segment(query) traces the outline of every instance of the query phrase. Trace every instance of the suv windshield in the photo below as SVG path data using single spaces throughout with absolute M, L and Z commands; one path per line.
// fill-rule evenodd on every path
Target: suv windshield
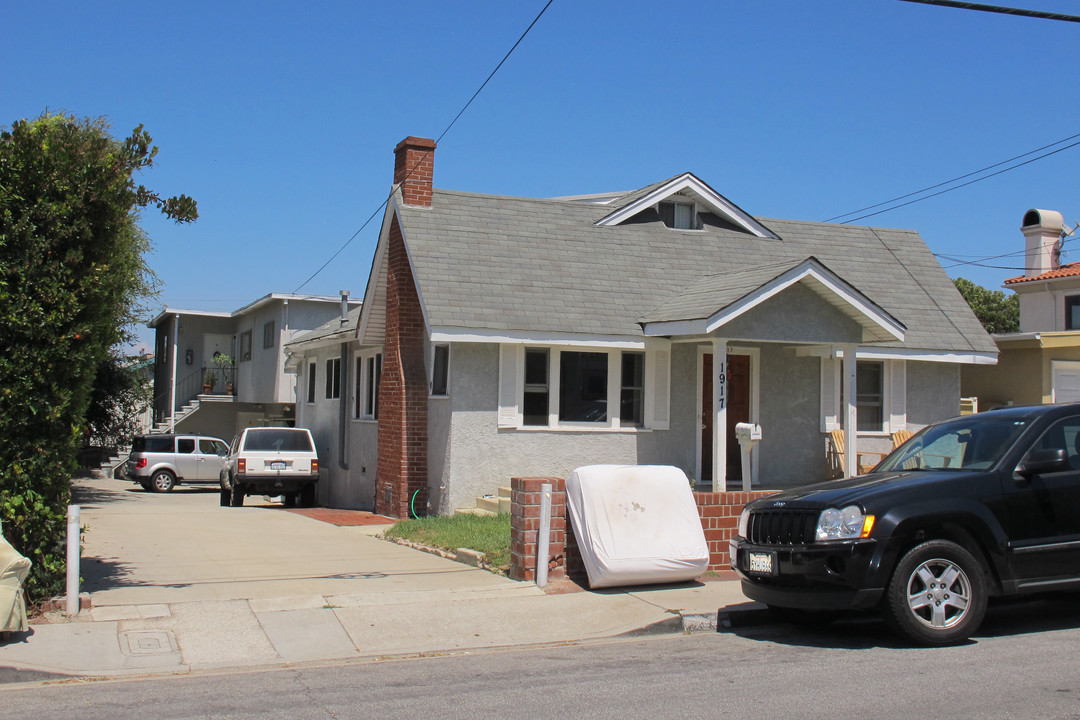
M 991 415 L 985 414 L 960 419 L 926 428 L 888 456 L 876 467 L 875 471 L 926 470 L 985 470 L 995 465 L 1029 424 L 1026 419 L 1013 416 L 995 418 Z
M 302 452 L 312 452 L 313 450 L 308 433 L 302 430 L 283 428 L 250 429 L 245 437 L 243 450 L 247 451 Z

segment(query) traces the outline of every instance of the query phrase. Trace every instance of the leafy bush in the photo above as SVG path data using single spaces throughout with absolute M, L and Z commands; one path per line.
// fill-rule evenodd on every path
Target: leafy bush
M 4 535 L 15 548 L 34 562 L 25 586 L 32 602 L 56 593 L 64 581 L 66 512 L 77 453 L 87 429 L 87 413 L 97 372 L 136 321 L 144 298 L 153 293 L 156 281 L 143 260 L 150 241 L 137 225 L 138 209 L 152 204 L 179 223 L 197 218 L 195 202 L 186 196 L 164 199 L 133 181 L 133 173 L 152 166 L 157 149 L 140 126 L 123 142 L 110 137 L 105 121 L 46 114 L 34 120 L 20 120 L 0 133 L 0 332 L 5 350 L 0 356 L 0 509 Z

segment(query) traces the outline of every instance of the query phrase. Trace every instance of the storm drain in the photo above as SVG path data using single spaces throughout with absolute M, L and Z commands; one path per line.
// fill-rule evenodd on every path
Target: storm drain
M 173 653 L 178 651 L 178 646 L 173 635 L 170 631 L 129 631 L 121 633 L 121 649 L 126 655 L 140 656 Z

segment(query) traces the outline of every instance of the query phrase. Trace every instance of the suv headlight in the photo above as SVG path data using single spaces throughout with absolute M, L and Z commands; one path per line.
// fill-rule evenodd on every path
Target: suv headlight
M 748 521 L 750 512 L 748 508 L 744 507 L 739 517 L 737 533 L 739 537 L 746 538 L 748 530 Z
M 875 521 L 875 516 L 866 514 L 857 506 L 852 505 L 842 509 L 828 508 L 820 514 L 816 530 L 816 541 L 822 541 L 851 539 L 868 537 Z

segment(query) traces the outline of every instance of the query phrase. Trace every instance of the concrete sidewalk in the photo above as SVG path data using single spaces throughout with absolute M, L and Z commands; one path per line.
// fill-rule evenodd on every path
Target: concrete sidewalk
M 374 537 L 386 526 L 337 526 L 274 507 L 219 508 L 216 493 L 194 492 L 159 495 L 131 491 L 113 479 L 80 482 L 84 523 L 89 525 L 83 556 L 83 578 L 93 607 L 70 620 L 54 614 L 0 644 L 0 667 L 77 676 L 115 676 L 184 672 L 575 641 L 611 637 L 650 627 L 659 631 L 714 630 L 718 608 L 750 607 L 734 580 L 596 591 L 574 590 L 550 594 L 536 587 Z

